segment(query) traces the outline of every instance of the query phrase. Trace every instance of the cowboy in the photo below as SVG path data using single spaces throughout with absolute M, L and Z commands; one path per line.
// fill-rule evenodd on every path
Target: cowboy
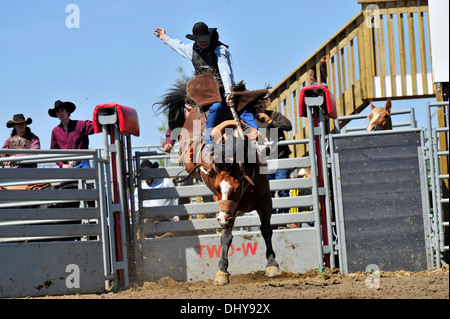
M 231 93 L 231 88 L 234 83 L 232 60 L 231 54 L 227 46 L 219 41 L 219 36 L 216 28 L 210 28 L 203 22 L 198 22 L 193 26 L 192 33 L 185 36 L 187 38 L 196 42 L 187 44 L 183 43 L 179 40 L 169 37 L 164 28 L 159 28 L 155 30 L 154 34 L 171 48 L 186 58 L 192 61 L 196 74 L 211 72 L 214 76 L 220 87 L 221 96 L 224 97 Z
M 15 114 L 12 120 L 7 121 L 6 126 L 13 129 L 9 138 L 5 142 L 2 149 L 40 149 L 40 140 L 36 135 L 32 133 L 30 128 L 27 126 L 32 123 L 32 119 L 29 116 L 26 121 L 23 114 Z M 12 168 L 25 167 L 37 167 L 37 164 L 17 164 L 9 162 L 3 162 L 3 165 L 8 165 Z M 13 155 L 5 154 L 1 154 L 1 158 L 2 157 L 27 156 L 27 154 L 17 154 Z
M 60 124 L 52 130 L 51 139 L 51 149 L 89 149 L 89 139 L 88 135 L 94 134 L 93 122 L 89 120 L 83 121 L 70 119 L 70 115 L 75 111 L 76 107 L 74 103 L 70 102 L 64 102 L 56 100 L 53 108 L 48 110 L 49 116 L 60 120 Z M 62 168 L 90 168 L 89 160 L 81 160 L 83 161 L 57 162 L 57 165 Z

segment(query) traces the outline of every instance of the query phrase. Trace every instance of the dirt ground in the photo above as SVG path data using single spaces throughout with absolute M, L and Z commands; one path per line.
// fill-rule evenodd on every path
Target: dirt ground
M 174 280 L 170 278 L 162 278 L 155 282 L 147 282 L 143 285 L 117 292 L 112 292 L 101 294 L 48 297 L 44 299 L 236 299 L 373 299 L 449 299 L 449 268 L 436 269 L 418 273 L 402 271 L 396 272 L 383 272 L 379 274 L 378 286 L 375 274 L 370 275 L 361 273 L 345 275 L 336 270 L 327 269 L 320 275 L 315 269 L 303 274 L 284 273 L 281 277 L 268 278 L 260 271 L 244 275 L 231 275 L 229 285 L 221 287 L 213 286 L 212 281 L 204 282 L 183 282 Z

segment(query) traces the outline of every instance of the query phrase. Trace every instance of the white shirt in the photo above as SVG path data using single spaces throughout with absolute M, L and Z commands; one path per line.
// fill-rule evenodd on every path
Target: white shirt
M 171 188 L 175 187 L 175 186 L 172 180 L 167 178 L 162 179 L 155 179 L 150 187 L 144 179 L 141 183 L 141 189 L 148 189 L 167 188 Z M 147 207 L 164 206 L 178 205 L 178 198 L 165 198 L 161 199 L 143 200 L 143 207 Z M 135 209 L 138 210 L 139 208 L 138 190 L 136 188 L 135 193 Z

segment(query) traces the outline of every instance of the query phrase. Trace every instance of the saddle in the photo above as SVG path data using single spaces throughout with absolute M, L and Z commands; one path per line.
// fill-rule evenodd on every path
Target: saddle
M 206 163 L 202 157 L 202 152 L 205 145 L 205 138 L 204 134 L 206 123 L 206 116 L 198 108 L 194 108 L 191 112 L 186 120 L 179 142 L 180 143 L 179 156 L 180 156 L 179 161 L 188 173 L 197 178 L 201 177 L 194 170 L 198 164 L 202 164 L 208 167 L 208 173 L 212 168 L 212 163 Z M 235 129 L 237 125 L 234 120 L 228 120 L 221 123 L 214 128 L 211 133 L 214 143 L 218 144 L 221 142 L 226 132 L 227 128 Z M 255 140 L 261 132 L 251 127 L 246 127 L 244 123 L 241 120 L 241 124 L 244 129 L 244 133 L 249 140 Z

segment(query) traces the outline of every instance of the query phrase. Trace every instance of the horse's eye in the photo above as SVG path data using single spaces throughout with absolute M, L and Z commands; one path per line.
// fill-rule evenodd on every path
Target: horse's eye
M 387 119 L 389 118 L 389 115 L 385 115 L 384 118 Z

